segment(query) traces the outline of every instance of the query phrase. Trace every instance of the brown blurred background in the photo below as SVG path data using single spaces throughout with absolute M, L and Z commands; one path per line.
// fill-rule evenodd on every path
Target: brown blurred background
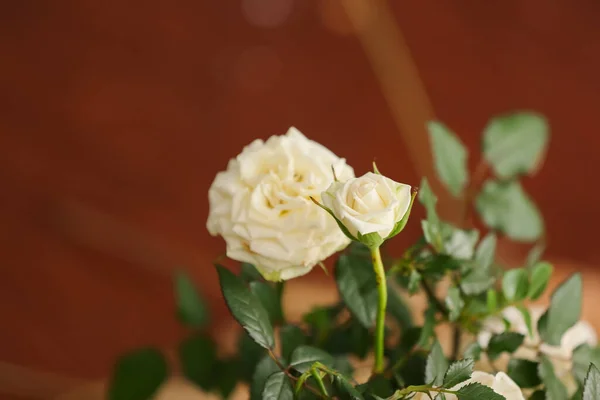
M 187 268 L 210 302 L 216 323 L 227 319 L 210 261 L 225 251 L 223 242 L 206 233 L 207 190 L 216 172 L 254 138 L 284 133 L 291 124 L 347 159 L 359 174 L 367 170 L 375 157 L 380 169 L 400 181 L 415 184 L 432 171 L 423 122 L 436 116 L 455 130 L 472 151 L 471 164 L 478 162 L 479 134 L 490 116 L 516 109 L 532 109 L 547 115 L 552 125 L 552 140 L 544 169 L 525 184 L 545 215 L 548 232 L 548 256 L 564 271 L 582 269 L 593 278 L 593 266 L 599 261 L 595 231 L 600 222 L 594 175 L 598 168 L 597 108 L 600 103 L 600 3 L 592 0 L 563 1 L 521 0 L 502 1 L 430 0 L 385 2 L 377 0 L 197 0 L 162 1 L 22 0 L 0 4 L 0 101 L 0 220 L 1 275 L 0 280 L 0 394 L 19 394 L 20 398 L 49 398 L 71 384 L 106 377 L 117 354 L 147 343 L 171 348 L 186 332 L 175 322 L 170 275 L 174 268 Z M 526 248 L 506 245 L 503 256 L 517 264 Z M 419 234 L 415 217 L 408 234 L 396 241 L 399 249 Z M 328 280 L 322 273 L 316 272 L 298 281 Z M 445 212 L 452 216 L 452 203 L 447 202 Z

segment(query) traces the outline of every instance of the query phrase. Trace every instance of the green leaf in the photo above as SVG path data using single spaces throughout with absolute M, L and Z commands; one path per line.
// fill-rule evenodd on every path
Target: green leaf
M 574 375 L 579 383 L 583 383 L 589 367 L 590 363 L 592 363 L 596 365 L 600 365 L 600 347 L 592 347 L 586 343 L 580 345 L 573 351 L 573 355 L 572 359 L 573 363 L 572 371 Z
M 534 241 L 542 235 L 544 228 L 542 217 L 536 206 L 524 191 L 519 182 L 515 181 L 503 183 L 489 180 L 484 183 L 481 191 L 476 200 L 476 207 L 483 221 L 488 227 L 502 231 L 512 240 L 525 242 Z
M 465 230 L 451 227 L 453 228 L 449 229 L 450 234 L 444 242 L 444 253 L 458 260 L 468 260 L 472 259 L 479 236 L 479 232 L 476 230 Z
M 497 238 L 494 233 L 490 233 L 482 239 L 477 248 L 475 254 L 475 264 L 477 269 L 482 269 L 486 271 L 489 271 L 494 261 L 495 256 L 495 252 L 497 244 Z
M 230 271 L 218 265 L 216 266 L 219 277 L 222 292 L 228 307 L 233 316 L 244 328 L 255 342 L 265 348 L 273 348 L 274 344 L 273 329 L 267 312 L 262 305 L 259 299 L 245 286 L 243 282 Z
M 430 223 L 437 223 L 438 219 L 436 211 L 437 196 L 433 192 L 426 178 L 423 177 L 419 188 L 418 197 L 420 203 L 425 207 L 427 214 L 427 221 Z
M 547 286 L 553 271 L 553 267 L 550 263 L 544 262 L 538 262 L 531 268 L 530 275 L 530 285 L 527 297 L 533 300 L 538 299 L 544 292 Z
M 267 355 L 263 358 L 260 361 L 256 366 L 252 379 L 250 390 L 250 400 L 262 400 L 262 394 L 264 390 L 267 379 L 273 374 L 280 371 L 280 369 L 271 357 Z
M 453 322 L 458 319 L 463 308 L 465 304 L 460 295 L 460 290 L 456 287 L 450 287 L 448 291 L 447 295 L 445 299 L 446 306 L 449 312 L 449 320 Z
M 146 400 L 152 397 L 167 378 L 168 370 L 167 364 L 165 358 L 157 349 L 149 348 L 137 350 L 122 356 L 117 360 L 109 386 L 108 397 L 111 400 Z
M 532 338 L 534 337 L 533 324 L 532 318 L 528 308 L 522 305 L 518 305 L 517 308 L 520 312 L 523 318 L 526 325 L 528 331 L 528 335 Z
M 425 372 L 425 382 L 433 384 L 433 386 L 440 386 L 443 382 L 445 373 L 448 368 L 448 362 L 438 341 L 436 340 L 433 345 L 430 353 L 428 357 Z
M 420 273 L 413 269 L 410 274 L 409 278 L 408 287 L 409 293 L 412 294 L 416 293 L 419 287 L 422 277 Z
M 393 388 L 389 380 L 380 374 L 376 374 L 371 376 L 369 380 L 366 384 L 366 389 L 362 394 L 367 394 L 366 398 L 372 398 L 377 399 L 378 395 L 380 397 L 386 398 L 392 394 Z
M 337 395 L 340 400 L 363 400 L 364 398 L 362 394 L 349 382 L 342 376 L 336 375 L 334 378 L 334 382 L 336 389 Z
M 260 273 L 256 268 L 255 266 L 249 263 L 242 263 L 241 266 L 240 279 L 248 283 L 252 281 L 262 281 L 263 279 L 262 275 Z
M 460 283 L 461 288 L 466 295 L 477 295 L 482 293 L 489 289 L 495 282 L 495 278 L 490 272 L 480 268 L 476 267 L 469 272 L 462 280 Z
M 468 154 L 467 150 L 456 135 L 444 125 L 438 122 L 429 122 L 428 128 L 437 174 L 440 179 L 454 196 L 458 197 L 466 185 L 468 181 L 467 158 Z
M 538 369 L 538 374 L 541 378 L 545 386 L 546 390 L 546 400 L 564 400 L 568 398 L 567 391 L 565 387 L 555 374 L 551 361 L 545 357 L 542 357 Z
M 262 395 L 262 400 L 293 400 L 294 398 L 293 390 L 288 377 L 282 372 L 276 372 L 269 377 L 265 383 L 264 388 Z
M 573 275 L 556 289 L 552 295 L 550 305 L 545 317 L 540 319 L 538 326 L 543 325 L 539 330 L 542 340 L 548 344 L 558 346 L 564 333 L 576 323 L 580 319 L 582 300 L 582 282 L 581 275 L 578 273 Z
M 291 358 L 290 366 L 302 373 L 309 369 L 315 362 L 320 362 L 325 365 L 331 366 L 334 361 L 332 356 L 321 349 L 305 345 L 297 348 L 293 351 Z
M 492 289 L 489 289 L 486 294 L 486 302 L 487 310 L 490 314 L 495 312 L 497 308 L 497 303 L 498 303 L 496 290 Z
M 531 267 L 533 266 L 540 261 L 543 254 L 545 250 L 545 246 L 544 243 L 537 243 L 532 247 L 527 256 L 526 263 L 527 267 Z
M 502 282 L 502 288 L 505 298 L 510 301 L 520 301 L 526 298 L 528 291 L 528 275 L 526 270 L 522 268 L 507 270 L 504 274 Z
M 214 386 L 213 374 L 216 364 L 216 348 L 214 342 L 209 338 L 203 335 L 196 335 L 182 341 L 178 348 L 178 352 L 183 374 L 186 378 L 208 392 Z
M 283 322 L 283 313 L 280 298 L 275 288 L 269 284 L 264 282 L 254 281 L 250 283 L 250 290 L 260 301 L 262 305 L 267 312 L 270 320 L 273 325 Z
M 595 400 L 600 399 L 600 372 L 594 364 L 590 364 L 589 369 L 584 382 L 583 400 Z
M 246 382 L 251 383 L 256 366 L 265 354 L 264 348 L 259 345 L 243 330 L 238 339 L 237 350 L 240 359 L 239 370 L 240 378 Z
M 537 390 L 527 399 L 530 400 L 545 400 L 546 398 L 546 392 L 542 390 Z
M 452 363 L 446 372 L 444 378 L 443 383 L 443 387 L 447 388 L 451 388 L 458 384 L 463 382 L 470 378 L 473 371 L 474 363 L 474 359 L 463 359 Z
M 514 332 L 505 332 L 493 335 L 490 340 L 488 345 L 487 352 L 490 359 L 494 360 L 503 352 L 513 353 L 515 351 L 520 347 L 524 340 L 524 335 Z
M 516 384 L 522 388 L 530 388 L 538 386 L 541 382 L 538 372 L 538 363 L 528 360 L 512 358 L 508 364 L 507 373 L 515 382 Z
M 380 247 L 384 240 L 377 232 L 374 232 L 367 234 L 364 235 L 359 232 L 357 234 L 357 240 L 371 249 Z
M 539 114 L 528 112 L 519 112 L 513 114 L 497 117 L 490 120 L 483 133 L 483 146 L 485 158 L 492 167 L 496 175 L 503 179 L 509 179 L 520 174 L 533 173 L 544 155 L 546 150 L 549 133 L 549 129 L 546 119 Z
M 281 353 L 284 358 L 290 359 L 291 353 L 298 347 L 302 345 L 306 344 L 307 339 L 302 329 L 297 326 L 293 325 L 287 325 L 282 327 L 280 331 L 281 347 Z
M 473 359 L 477 362 L 480 358 L 480 354 L 481 356 L 482 349 L 478 343 L 479 342 L 474 342 L 469 345 L 468 345 L 463 354 L 464 357 Z
M 409 307 L 397 292 L 396 288 L 388 281 L 387 285 L 388 293 L 388 300 L 386 310 L 398 323 L 400 327 L 404 330 L 409 328 L 413 326 L 413 320 L 411 311 Z
M 425 320 L 422 328 L 420 334 L 418 345 L 420 347 L 426 348 L 430 338 L 434 336 L 435 320 L 435 312 L 436 314 L 435 308 L 431 307 L 425 312 Z
M 205 304 L 199 294 L 198 294 L 194 285 L 186 273 L 182 271 L 178 271 L 174 276 L 174 288 L 176 299 L 177 309 L 177 313 L 182 323 L 192 327 L 204 327 L 208 321 L 208 312 Z
M 457 391 L 457 395 L 458 399 L 463 400 L 506 400 L 504 396 L 500 395 L 493 391 L 493 389 L 488 386 L 483 385 L 479 383 L 471 383 L 462 387 Z
M 367 328 L 373 326 L 377 312 L 378 298 L 376 279 L 373 269 L 368 263 L 361 259 L 347 255 L 341 255 L 336 263 L 335 274 L 337 284 L 341 297 L 355 317 Z
M 223 399 L 228 399 L 236 386 L 238 379 L 238 368 L 239 364 L 237 359 L 233 358 L 232 359 L 218 360 L 215 368 L 213 372 L 213 377 L 215 374 L 216 386 Z M 216 370 L 218 373 L 214 374 Z

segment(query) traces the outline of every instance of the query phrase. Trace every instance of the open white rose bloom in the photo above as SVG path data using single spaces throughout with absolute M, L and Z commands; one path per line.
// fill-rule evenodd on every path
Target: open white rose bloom
M 338 179 L 346 180 L 354 177 L 353 169 L 340 158 L 323 146 L 306 138 L 301 132 L 291 127 L 284 136 L 273 136 L 266 141 L 256 140 L 249 145 L 234 159 L 230 160 L 226 171 L 218 173 L 209 190 L 209 202 L 210 208 L 207 227 L 211 235 L 221 235 L 227 243 L 227 256 L 232 259 L 254 264 L 265 278 L 272 281 L 287 280 L 307 273 L 317 264 L 334 253 L 346 247 L 351 242 L 341 231 L 333 218 L 311 201 L 311 196 L 320 202 L 322 192 L 334 181 L 334 171 Z
M 407 213 L 411 204 L 411 186 L 396 182 L 377 173 L 369 172 L 360 177 L 347 180 L 339 179 L 331 185 L 323 195 L 323 203 L 348 230 L 353 237 L 375 233 L 379 235 L 381 239 L 386 239 L 393 232 L 396 225 Z
M 571 373 L 573 352 L 579 345 L 587 344 L 593 347 L 597 345 L 597 334 L 591 325 L 585 321 L 579 321 L 562 336 L 560 346 L 552 346 L 542 342 L 536 328 L 539 319 L 545 311 L 544 307 L 534 306 L 528 308 L 532 318 L 533 336 L 529 335 L 526 323 L 520 311 L 515 307 L 507 307 L 502 312 L 502 317 L 510 324 L 509 331 L 520 333 L 525 336 L 522 346 L 513 353 L 511 357 L 535 361 L 538 356 L 538 352 L 548 357 L 553 365 L 556 375 L 565 385 L 569 394 L 573 394 L 577 389 L 577 384 Z M 493 334 L 498 334 L 507 330 L 501 317 L 491 317 L 484 322 L 484 326 L 477 339 L 480 346 L 486 348 Z M 496 368 L 506 369 L 509 357 L 505 352 L 493 363 Z M 488 360 L 482 358 L 480 367 L 491 367 Z
M 469 379 L 449 389 L 450 391 L 455 391 L 472 383 L 479 383 L 489 387 L 496 393 L 504 396 L 506 400 L 525 400 L 524 396 L 520 388 L 509 376 L 502 372 L 499 372 L 495 375 L 480 371 L 474 371 Z M 420 393 L 416 394 L 413 398 L 415 400 L 428 400 L 432 398 L 436 398 L 437 393 L 431 391 L 431 397 L 426 393 Z M 445 393 L 445 400 L 457 400 L 457 395 Z

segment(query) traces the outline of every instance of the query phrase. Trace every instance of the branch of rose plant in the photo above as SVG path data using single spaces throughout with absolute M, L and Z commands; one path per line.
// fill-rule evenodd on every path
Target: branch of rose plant
M 279 360 L 272 350 L 268 348 L 268 354 L 275 363 L 288 378 L 295 382 L 299 381 L 299 378 L 295 377 Z M 302 384 L 305 388 L 309 390 L 319 397 L 324 399 L 328 399 L 330 397 L 321 394 L 319 390 L 311 386 L 304 381 L 303 380 Z
M 429 301 L 445 316 L 447 317 L 449 313 L 448 309 L 446 307 L 437 297 L 425 279 L 421 279 L 421 286 L 425 292 Z
M 428 393 L 433 391 L 434 392 L 450 394 L 457 394 L 457 391 L 449 390 L 450 389 L 432 387 L 427 385 L 412 385 L 397 391 L 390 397 L 386 400 L 398 400 L 403 398 L 407 395 L 416 392 Z
M 371 249 L 371 253 L 373 266 L 375 272 L 378 292 L 378 302 L 374 348 L 375 354 L 375 363 L 372 371 L 377 374 L 383 372 L 384 368 L 384 345 L 385 323 L 385 314 L 387 302 L 387 294 L 386 273 L 381 259 L 381 255 L 379 247 Z

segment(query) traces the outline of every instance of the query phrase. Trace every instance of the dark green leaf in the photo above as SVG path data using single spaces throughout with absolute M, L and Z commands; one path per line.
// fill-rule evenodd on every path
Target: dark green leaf
M 545 318 L 541 318 L 538 324 L 544 325 L 540 330 L 540 335 L 543 341 L 551 345 L 556 346 L 560 345 L 560 341 L 564 333 L 576 323 L 580 319 L 582 299 L 582 284 L 581 275 L 578 273 L 572 276 L 555 290 L 552 295 L 550 306 L 546 314 Z
M 332 365 L 332 369 L 338 372 L 342 375 L 346 377 L 351 377 L 354 372 L 354 368 L 349 360 L 346 356 L 338 356 L 335 357 Z
M 509 361 L 507 373 L 515 382 L 519 386 L 522 388 L 530 388 L 538 386 L 541 382 L 538 373 L 538 363 L 528 360 L 513 358 Z
M 449 312 L 449 321 L 456 321 L 460 315 L 461 312 L 464 306 L 464 302 L 461 297 L 459 289 L 455 287 L 450 287 L 448 291 L 445 301 L 446 306 Z
M 513 353 L 515 351 L 520 347 L 524 339 L 524 335 L 514 332 L 504 332 L 502 333 L 493 335 L 490 340 L 488 345 L 487 352 L 489 357 L 493 360 L 495 359 L 503 352 Z
M 393 393 L 393 388 L 389 380 L 384 377 L 384 375 L 376 374 L 371 376 L 369 380 L 366 384 L 366 389 L 361 393 L 366 394 L 365 398 L 378 398 L 375 396 L 386 398 Z
M 185 272 L 179 271 L 174 276 L 174 286 L 177 308 L 177 313 L 181 322 L 189 326 L 196 327 L 202 327 L 206 325 L 208 321 L 208 313 L 207 308 L 201 297 L 197 292 L 195 286 Z
M 361 259 L 347 255 L 341 255 L 336 263 L 335 274 L 338 289 L 342 298 L 354 316 L 367 328 L 373 326 L 377 311 L 378 297 L 375 273 L 370 265 Z
M 203 335 L 195 335 L 181 342 L 178 349 L 178 352 L 183 374 L 186 378 L 206 391 L 210 391 L 215 383 L 213 379 L 213 372 L 215 368 L 217 359 L 215 343 L 209 338 Z
M 438 176 L 452 194 L 456 197 L 462 192 L 468 181 L 467 158 L 468 152 L 455 133 L 439 122 L 429 122 L 428 127 L 429 135 L 437 173 Z
M 430 353 L 428 357 L 425 372 L 425 382 L 429 384 L 430 383 L 436 386 L 440 386 L 443 382 L 445 373 L 448 368 L 448 362 L 438 341 L 436 340 L 433 345 Z
M 590 364 L 589 369 L 584 382 L 583 400 L 596 400 L 600 399 L 600 372 L 594 364 Z
M 212 376 L 215 376 L 216 384 L 218 391 L 224 399 L 228 398 L 235 388 L 238 380 L 238 363 L 236 359 L 228 359 L 224 360 L 218 360 Z
M 553 271 L 553 266 L 546 262 L 539 262 L 532 266 L 530 273 L 530 285 L 527 297 L 532 300 L 536 300 L 542 295 L 546 288 L 548 284 L 550 278 Z
M 250 390 L 250 400 L 262 400 L 262 394 L 264 390 L 267 379 L 273 374 L 281 370 L 270 356 L 265 356 L 256 366 L 252 379 Z
M 482 350 L 480 346 L 477 342 L 474 342 L 469 345 L 468 345 L 463 354 L 464 357 L 473 359 L 477 362 L 480 358 L 480 357 Z
M 163 355 L 157 349 L 149 348 L 134 351 L 122 356 L 117 360 L 109 387 L 108 396 L 109 400 L 146 400 L 152 397 L 167 378 L 168 370 L 167 364 Z
M 527 296 L 528 288 L 528 275 L 526 270 L 522 268 L 507 270 L 504 274 L 502 282 L 502 288 L 504 297 L 510 301 L 521 301 Z
M 495 392 L 488 386 L 483 385 L 478 383 L 471 383 L 462 387 L 457 391 L 457 395 L 458 399 L 463 400 L 506 400 L 504 396 L 500 395 Z
M 473 371 L 474 363 L 474 359 L 462 359 L 464 360 L 459 360 L 451 364 L 445 374 L 443 382 L 443 387 L 447 388 L 451 388 L 458 384 L 463 382 L 470 378 Z
M 396 288 L 388 281 L 387 285 L 388 293 L 387 311 L 391 316 L 395 318 L 399 325 L 403 330 L 409 328 L 413 326 L 413 322 L 411 310 L 404 300 L 397 292 Z
M 265 350 L 250 338 L 248 334 L 243 330 L 238 340 L 237 352 L 240 358 L 240 363 L 239 368 L 240 378 L 246 382 L 251 382 L 257 363 L 262 359 L 265 354 Z
M 280 331 L 281 347 L 281 353 L 284 358 L 290 359 L 291 354 L 298 346 L 306 344 L 306 337 L 302 329 L 297 326 L 293 325 L 287 325 L 282 327 Z
M 420 337 L 418 342 L 418 346 L 421 347 L 426 348 L 430 338 L 434 336 L 435 320 L 435 316 L 436 310 L 431 306 L 425 313 L 425 321 L 420 333 Z
M 291 358 L 290 366 L 302 373 L 309 369 L 315 362 L 319 362 L 325 365 L 331 366 L 334 361 L 332 356 L 321 349 L 309 346 L 300 346 L 293 351 Z
M 409 294 L 410 293 L 412 294 L 416 293 L 419 287 L 422 277 L 417 271 L 413 269 L 410 274 L 408 285 Z
M 407 360 L 398 371 L 404 384 L 408 386 L 409 385 L 420 385 L 426 383 L 424 380 L 425 376 L 425 372 L 427 361 L 426 356 L 421 352 L 417 352 L 409 356 Z
M 294 398 L 293 390 L 288 377 L 282 372 L 276 372 L 269 377 L 265 383 L 264 388 L 262 395 L 262 400 L 293 400 Z
M 262 305 L 267 312 L 269 316 L 271 323 L 275 325 L 281 323 L 283 320 L 283 313 L 280 298 L 275 288 L 269 284 L 264 282 L 254 281 L 250 283 L 250 290 L 260 301 Z
M 261 281 L 264 279 L 263 278 L 259 271 L 256 269 L 254 265 L 247 263 L 242 263 L 241 266 L 240 278 L 246 282 L 248 283 L 252 281 Z
M 331 330 L 325 342 L 319 347 L 332 354 L 340 355 L 341 354 L 353 354 L 364 360 L 372 343 L 371 335 L 368 330 L 355 320 L 351 320 L 349 325 L 341 326 L 337 326 Z
M 537 390 L 527 399 L 530 400 L 545 400 L 546 398 L 546 392 L 542 390 Z
M 493 169 L 497 176 L 503 179 L 509 179 L 520 174 L 533 173 L 544 155 L 546 149 L 549 133 L 548 123 L 544 117 L 538 114 L 530 112 L 518 112 L 513 114 L 497 117 L 490 120 L 483 133 L 483 142 L 484 156 Z
M 222 292 L 228 307 L 233 316 L 244 328 L 253 340 L 263 347 L 268 348 L 273 348 L 274 344 L 273 329 L 267 312 L 262 305 L 259 299 L 245 286 L 243 282 L 230 271 L 222 267 L 217 265 L 217 270 L 219 277 Z
M 476 203 L 477 209 L 486 225 L 491 228 L 500 230 L 513 240 L 527 242 L 535 240 L 540 237 L 544 229 L 542 217 L 539 211 L 533 202 L 523 190 L 519 182 L 513 181 L 505 183 L 493 181 L 486 181 L 483 186 L 481 193 L 477 196 Z
M 360 392 L 349 382 L 344 378 L 338 375 L 334 377 L 334 382 L 336 389 L 336 393 L 340 400 L 363 400 L 364 398 Z
M 568 398 L 566 389 L 558 377 L 556 377 L 551 361 L 545 357 L 542 357 L 539 366 L 538 370 L 538 374 L 541 378 L 545 386 L 546 392 L 546 400 L 563 400 Z

